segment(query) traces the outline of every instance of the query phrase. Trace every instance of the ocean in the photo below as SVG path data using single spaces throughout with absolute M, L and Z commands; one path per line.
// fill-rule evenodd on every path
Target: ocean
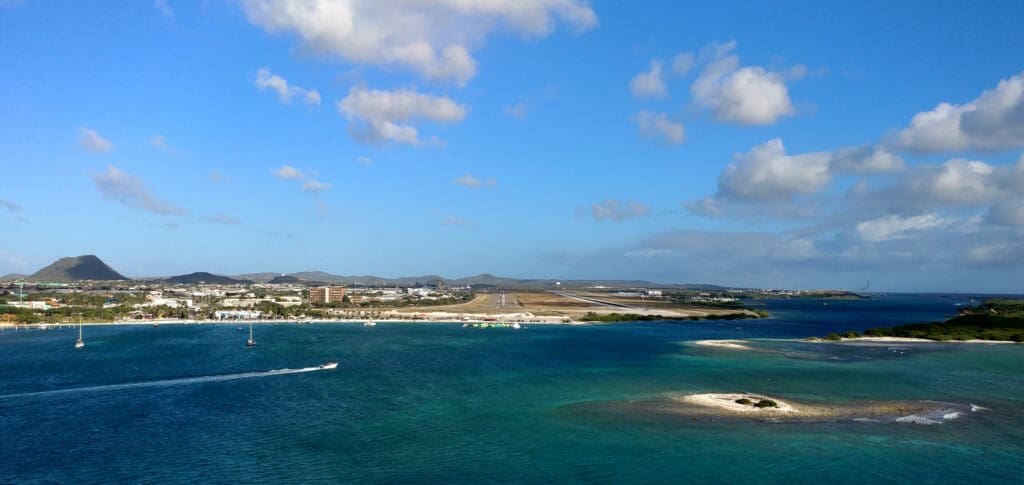
M 942 319 L 977 295 L 877 295 L 869 300 L 769 300 L 748 302 L 772 313 L 770 319 L 696 322 L 646 322 L 581 326 L 528 326 L 523 330 L 463 328 L 460 324 L 382 322 L 371 328 L 357 324 L 255 325 L 256 348 L 245 347 L 248 328 L 227 324 L 85 327 L 85 349 L 73 350 L 77 329 L 0 331 L 0 483 L 37 482 L 87 483 L 390 482 L 540 482 L 647 483 L 706 481 L 775 483 L 952 482 L 1019 483 L 1024 475 L 1024 346 L 976 344 L 854 345 L 818 344 L 790 340 L 837 331 Z M 690 392 L 754 392 L 800 401 L 931 400 L 974 406 L 979 410 L 932 424 L 851 421 L 773 422 L 722 419 L 708 420 L 591 412 L 588 403 L 622 402 Z M 759 352 L 693 346 L 700 339 L 752 339 Z M 335 370 L 317 370 L 316 365 L 337 361 Z

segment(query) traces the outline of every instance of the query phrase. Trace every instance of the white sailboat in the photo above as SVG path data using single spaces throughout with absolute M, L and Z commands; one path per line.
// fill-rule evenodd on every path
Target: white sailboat
M 77 340 L 74 346 L 75 349 L 79 349 L 84 347 L 84 343 L 82 333 L 82 326 L 80 323 L 79 328 L 79 335 Z
M 252 347 L 256 345 L 256 343 L 254 339 L 253 338 L 253 331 L 252 324 L 250 321 L 249 328 L 249 337 L 246 343 L 247 348 L 248 347 Z

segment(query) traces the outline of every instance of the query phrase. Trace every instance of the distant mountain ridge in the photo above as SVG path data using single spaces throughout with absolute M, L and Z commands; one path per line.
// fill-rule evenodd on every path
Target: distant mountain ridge
M 208 272 L 196 272 L 188 274 L 170 277 L 163 280 L 163 282 L 171 284 L 222 284 L 226 285 L 231 284 L 252 284 L 253 280 L 238 279 L 226 276 L 213 274 Z
M 141 282 L 160 282 L 170 284 L 231 284 L 242 285 L 256 283 L 299 284 L 308 286 L 329 284 L 367 286 L 403 286 L 444 284 L 450 286 L 472 286 L 480 288 L 491 287 L 497 289 L 526 289 L 583 288 L 599 286 L 610 288 L 670 288 L 696 290 L 724 290 L 730 287 L 705 284 L 664 284 L 641 280 L 574 280 L 506 278 L 487 273 L 452 279 L 433 274 L 390 278 L 371 275 L 339 275 L 321 271 L 305 271 L 288 274 L 269 272 L 252 273 L 230 276 L 203 272 L 167 277 L 135 278 Z M 63 282 L 131 280 L 116 271 L 93 254 L 74 257 L 65 257 L 31 275 L 10 274 L 0 278 L 5 281 L 20 280 L 39 282 Z
M 84 281 L 92 280 L 99 281 L 129 280 L 116 271 L 95 255 L 85 255 L 76 257 L 63 257 L 24 279 L 32 281 L 38 281 L 42 282 L 49 281 L 55 282 Z

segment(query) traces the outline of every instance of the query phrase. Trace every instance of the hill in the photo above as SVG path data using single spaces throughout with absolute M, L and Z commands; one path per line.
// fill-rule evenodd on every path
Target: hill
M 195 272 L 190 274 L 175 276 L 164 279 L 163 282 L 169 284 L 222 284 L 226 285 L 235 284 L 251 284 L 252 280 L 245 280 L 237 279 L 226 276 L 218 275 L 207 272 Z
M 119 273 L 105 263 L 95 255 L 85 255 L 76 257 L 64 257 L 26 278 L 31 281 L 41 281 L 66 282 L 92 280 L 125 280 L 129 279 Z

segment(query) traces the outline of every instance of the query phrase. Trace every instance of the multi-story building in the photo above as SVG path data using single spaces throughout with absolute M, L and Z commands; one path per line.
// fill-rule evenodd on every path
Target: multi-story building
M 339 302 L 343 301 L 346 290 L 344 287 L 328 287 L 323 287 L 309 288 L 309 301 L 313 304 L 326 304 Z

